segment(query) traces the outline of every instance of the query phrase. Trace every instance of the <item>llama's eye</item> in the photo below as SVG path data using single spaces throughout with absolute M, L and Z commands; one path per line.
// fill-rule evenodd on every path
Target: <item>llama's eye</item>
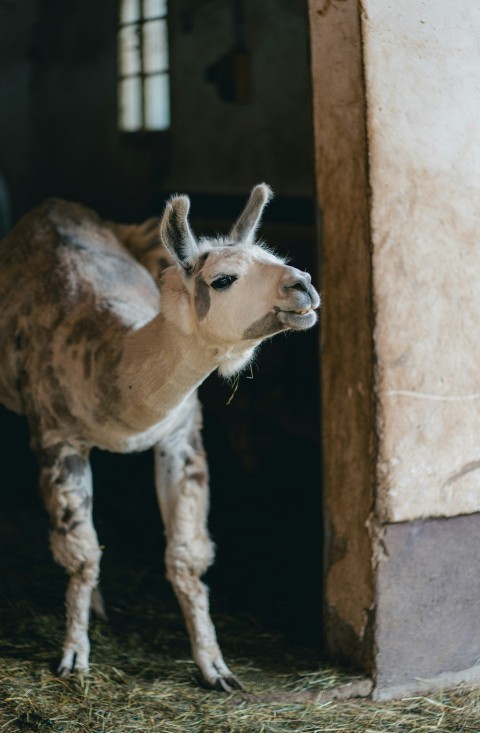
M 237 279 L 236 276 L 230 275 L 221 275 L 214 280 L 211 284 L 211 288 L 212 287 L 217 290 L 222 290 L 227 288 Z

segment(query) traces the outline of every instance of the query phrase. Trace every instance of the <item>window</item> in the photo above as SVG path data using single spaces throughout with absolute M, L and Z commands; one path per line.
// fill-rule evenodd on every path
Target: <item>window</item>
M 168 53 L 167 0 L 120 0 L 120 18 L 118 34 L 118 97 L 119 103 L 118 116 L 119 128 L 126 132 L 149 131 L 159 131 L 168 129 L 170 124 L 169 70 Z

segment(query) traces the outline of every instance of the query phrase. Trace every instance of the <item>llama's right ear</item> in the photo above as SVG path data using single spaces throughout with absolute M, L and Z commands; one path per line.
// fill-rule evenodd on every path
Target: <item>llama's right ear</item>
M 255 186 L 252 190 L 248 201 L 243 211 L 230 232 L 230 236 L 235 243 L 253 243 L 256 231 L 258 227 L 264 208 L 273 196 L 272 190 L 267 184 L 263 183 Z
M 160 235 L 161 241 L 167 248 L 179 263 L 187 270 L 198 253 L 198 248 L 197 243 L 188 223 L 188 215 L 190 207 L 190 201 L 188 196 L 173 196 L 167 203 L 160 225 Z

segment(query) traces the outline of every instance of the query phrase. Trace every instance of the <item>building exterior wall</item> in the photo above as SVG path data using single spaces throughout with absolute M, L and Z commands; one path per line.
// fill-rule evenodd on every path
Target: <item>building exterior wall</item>
M 396 2 L 389 0 L 310 0 L 318 200 L 324 219 L 322 380 L 327 526 L 331 531 L 326 566 L 327 639 L 330 649 L 356 662 L 360 658 L 375 680 L 375 697 L 382 698 L 468 681 L 480 681 L 478 618 L 480 614 L 479 557 L 480 511 L 480 377 L 475 326 L 480 316 L 480 250 L 478 246 L 480 169 L 480 53 L 477 40 L 480 30 L 480 9 L 475 0 L 464 0 L 455 6 L 436 0 Z M 347 644 L 342 636 L 347 626 L 351 633 Z
M 432 516 L 452 516 L 480 511 L 480 375 L 477 331 L 480 318 L 480 250 L 477 243 L 480 230 L 480 53 L 478 45 L 480 30 L 480 5 L 474 0 L 464 0 L 453 7 L 437 0 L 394 2 L 390 0 L 365 0 L 362 18 L 368 115 L 374 286 L 376 318 L 375 335 L 380 446 L 378 488 L 379 509 L 386 520 L 399 521 Z

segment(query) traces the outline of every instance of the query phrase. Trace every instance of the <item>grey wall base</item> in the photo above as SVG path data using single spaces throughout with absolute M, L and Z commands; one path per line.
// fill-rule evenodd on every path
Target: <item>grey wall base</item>
M 438 690 L 451 688 L 463 684 L 480 687 L 480 664 L 468 669 L 457 672 L 446 672 L 429 679 L 418 678 L 403 685 L 384 687 L 378 685 L 374 688 L 371 696 L 374 701 L 383 701 L 403 698 L 408 696 L 424 694 Z
M 444 519 L 433 519 L 386 525 L 384 540 L 385 558 L 377 567 L 375 639 L 376 683 L 374 695 L 376 699 L 385 699 L 428 690 L 456 685 L 461 682 L 480 683 L 480 513 Z

